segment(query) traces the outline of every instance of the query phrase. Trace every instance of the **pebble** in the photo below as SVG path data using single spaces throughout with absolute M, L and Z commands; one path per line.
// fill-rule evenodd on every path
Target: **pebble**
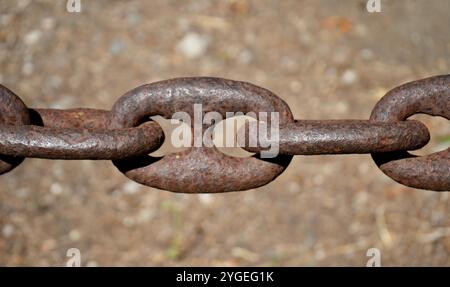
M 348 113 L 349 107 L 348 103 L 343 101 L 339 101 L 341 102 L 336 103 L 335 108 L 335 110 L 337 113 L 344 114 Z
M 97 267 L 100 265 L 95 261 L 90 261 L 86 263 L 86 267 Z
M 33 45 L 37 43 L 41 37 L 42 34 L 40 30 L 33 30 L 31 31 L 25 35 L 24 42 L 27 45 Z
M 30 193 L 28 188 L 20 188 L 16 190 L 15 194 L 17 197 L 24 198 L 28 197 L 29 193 Z
M 2 229 L 2 235 L 6 238 L 7 238 L 11 237 L 14 233 L 14 227 L 10 224 L 6 224 Z
M 318 174 L 313 177 L 313 181 L 315 185 L 322 185 L 324 182 L 324 176 L 323 176 L 319 174 Z
M 42 19 L 41 23 L 41 27 L 46 30 L 52 30 L 55 26 L 55 21 L 54 19 L 50 17 L 45 17 L 47 18 Z
M 0 18 L 0 25 L 5 26 L 9 24 L 11 23 L 9 22 L 11 22 L 13 18 L 11 14 L 4 14 L 6 15 L 1 15 Z
M 127 182 L 123 185 L 123 192 L 127 194 L 136 194 L 140 189 L 140 185 L 138 183 L 131 181 Z
M 49 79 L 49 83 L 52 88 L 58 88 L 62 85 L 63 81 L 63 80 L 60 76 L 56 75 L 51 75 Z
M 110 46 L 110 48 L 109 49 L 112 54 L 119 54 L 125 50 L 126 49 L 126 45 L 125 44 L 122 40 L 118 39 L 115 39 Z
M 362 175 L 367 175 L 367 174 L 370 170 L 370 164 L 366 163 L 361 163 L 358 167 L 358 172 Z
M 287 189 L 289 193 L 297 193 L 301 191 L 301 187 L 299 183 L 293 181 L 291 182 L 287 185 Z
M 353 199 L 353 202 L 356 207 L 359 207 L 367 203 L 367 202 L 369 198 L 368 193 L 364 191 L 357 192 Z
M 154 212 L 152 210 L 146 209 L 144 209 L 140 211 L 137 217 L 137 221 L 140 223 L 144 223 L 150 221 L 154 216 Z
M 231 251 L 231 255 L 236 258 L 242 259 L 250 262 L 254 262 L 258 261 L 259 257 L 258 254 L 251 251 L 250 250 L 239 247 L 234 247 Z
M 248 64 L 252 62 L 254 59 L 254 54 L 249 50 L 243 50 L 239 55 L 239 61 L 244 64 Z
M 297 66 L 296 62 L 292 59 L 290 57 L 284 56 L 280 58 L 280 66 L 286 69 L 289 69 L 294 70 Z
M 127 216 L 128 217 L 124 217 L 122 221 L 123 225 L 127 227 L 131 227 L 135 225 L 136 221 L 134 218 Z
M 303 86 L 301 82 L 297 81 L 292 81 L 289 83 L 289 87 L 291 91 L 291 92 L 295 93 L 299 93 L 302 90 Z
M 370 49 L 366 48 L 366 49 L 361 50 L 360 54 L 363 59 L 366 60 L 372 60 L 374 56 L 373 51 Z
M 75 229 L 73 230 L 71 230 L 69 234 L 69 238 L 73 241 L 78 241 L 81 237 L 81 235 L 79 231 Z
M 203 55 L 206 51 L 209 45 L 209 41 L 208 37 L 191 32 L 185 35 L 181 41 L 177 45 L 177 51 L 181 52 L 184 56 L 190 59 L 194 59 L 199 57 Z
M 25 62 L 22 67 L 22 73 L 27 76 L 31 75 L 32 74 L 34 70 L 34 66 L 32 62 Z
M 47 252 L 53 249 L 57 246 L 57 242 L 53 239 L 46 239 L 42 244 L 41 249 L 43 252 Z
M 59 99 L 54 102 L 51 105 L 50 103 L 50 108 L 57 109 L 66 109 L 70 108 L 74 106 L 74 99 L 72 96 L 68 95 L 62 94 Z M 59 172 L 63 173 L 63 171 L 61 170 L 57 172 Z
M 214 200 L 214 199 L 211 194 L 198 194 L 198 198 L 201 204 L 206 205 L 204 206 L 209 206 Z
M 63 191 L 63 187 L 58 183 L 55 183 L 51 184 L 50 188 L 50 192 L 55 195 L 58 195 L 62 193 Z
M 345 85 L 350 85 L 354 83 L 357 79 L 357 75 L 355 71 L 351 69 L 349 69 L 343 72 L 341 79 L 342 81 Z
M 23 9 L 27 7 L 31 2 L 31 0 L 18 0 L 17 3 L 17 7 L 21 9 Z
M 136 12 L 132 12 L 128 15 L 127 19 L 128 17 L 128 22 L 131 26 L 135 26 L 139 24 L 141 21 L 141 16 Z
M 325 259 L 326 258 L 326 254 L 324 250 L 323 249 L 319 249 L 315 252 L 314 257 L 317 261 L 321 261 Z

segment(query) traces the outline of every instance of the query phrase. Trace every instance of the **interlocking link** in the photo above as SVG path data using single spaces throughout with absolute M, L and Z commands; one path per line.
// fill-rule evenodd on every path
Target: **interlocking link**
M 30 123 L 30 115 L 28 109 L 21 99 L 11 91 L 2 85 L 0 85 L 0 124 L 4 125 L 11 128 L 16 126 L 27 125 Z M 0 152 L 0 174 L 5 173 L 13 169 L 21 163 L 25 159 L 22 157 L 10 156 L 3 152 Z M 3 134 L 1 137 L 3 138 Z
M 48 127 L 32 126 L 0 126 L 0 151 L 13 157 L 23 157 L 53 159 L 90 159 L 94 160 L 103 159 L 116 159 L 125 158 L 138 155 L 146 155 L 159 148 L 163 139 L 163 135 L 160 126 L 153 122 L 147 122 L 136 128 L 105 130 L 95 130 L 75 128 L 61 128 L 57 129 Z
M 399 183 L 412 187 L 440 191 L 450 191 L 450 149 L 422 157 L 416 157 L 407 152 L 423 147 L 430 139 L 429 131 L 420 121 L 406 119 L 418 112 L 450 119 L 450 75 L 429 78 L 406 84 L 390 91 L 375 107 L 369 120 L 294 120 L 288 105 L 270 91 L 248 83 L 216 78 L 179 78 L 145 85 L 130 91 L 116 101 L 111 111 L 81 108 L 68 110 L 48 109 L 28 109 L 21 99 L 5 87 L 0 85 L 0 174 L 10 171 L 28 157 L 54 159 L 98 159 L 113 160 L 114 165 L 130 179 L 145 185 L 176 192 L 198 193 L 203 192 L 223 192 L 243 190 L 259 187 L 272 181 L 285 170 L 294 155 L 370 153 L 382 171 Z M 160 126 L 148 117 L 159 115 L 168 119 L 181 111 L 194 118 L 212 112 L 224 118 L 230 113 L 254 113 L 254 118 L 260 123 L 265 121 L 270 130 L 272 123 L 270 118 L 260 118 L 260 113 L 277 113 L 278 117 L 273 126 L 279 123 L 279 133 L 273 137 L 258 137 L 261 131 L 245 126 L 247 139 L 243 148 L 256 154 L 250 157 L 232 157 L 221 152 L 214 146 L 193 146 L 183 151 L 157 158 L 147 155 L 162 146 L 165 135 Z M 276 144 L 278 155 L 273 158 L 264 158 L 263 153 L 271 144 Z M 201 135 L 217 125 L 216 121 L 202 122 L 200 129 Z M 202 111 L 196 111 L 194 105 L 202 105 Z M 257 139 L 257 145 L 250 145 L 250 139 Z
M 373 111 L 371 116 L 371 120 L 392 123 L 402 121 L 415 114 L 421 113 L 436 116 L 440 116 L 450 120 L 450 75 L 443 75 L 408 83 L 392 90 L 378 102 Z M 450 148 L 430 155 L 418 157 L 405 151 L 394 151 L 390 153 L 375 153 L 372 155 L 375 162 L 384 173 L 398 182 L 411 187 L 441 191 L 450 191 Z
M 279 132 L 279 153 L 289 155 L 311 155 L 334 154 L 361 154 L 377 152 L 385 152 L 403 150 L 415 150 L 420 148 L 427 144 L 430 138 L 429 132 L 425 125 L 415 120 L 390 123 L 385 123 L 366 120 L 298 120 L 293 123 L 283 126 Z M 259 142 L 258 146 L 254 147 L 245 147 L 245 149 L 251 152 L 259 152 L 272 144 L 270 140 L 265 142 Z M 247 126 L 248 138 L 257 137 L 257 130 L 249 131 Z
M 251 84 L 247 83 L 215 78 L 180 78 L 155 83 L 139 87 L 127 93 L 117 101 L 112 110 L 112 127 L 118 128 L 131 127 L 136 125 L 144 119 L 154 115 L 160 115 L 169 119 L 174 113 L 182 111 L 194 116 L 194 104 L 201 104 L 204 112 L 213 111 L 225 116 L 227 112 L 279 112 L 280 122 L 286 123 L 293 122 L 293 117 L 286 103 L 269 91 Z M 227 156 L 220 152 L 214 147 L 193 147 L 180 153 L 167 155 L 159 160 L 148 156 L 114 161 L 119 170 L 131 179 L 146 185 L 177 192 L 197 193 L 202 192 L 222 192 L 244 190 L 258 187 L 267 184 L 281 174 L 290 162 L 292 157 L 283 155 L 275 159 L 265 160 L 257 157 L 241 158 Z

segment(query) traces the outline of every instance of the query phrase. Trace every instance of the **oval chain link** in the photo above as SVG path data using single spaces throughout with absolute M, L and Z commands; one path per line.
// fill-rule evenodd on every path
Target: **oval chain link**
M 216 78 L 181 78 L 163 81 L 142 86 L 128 92 L 115 103 L 111 111 L 79 108 L 67 110 L 49 109 L 28 109 L 21 99 L 5 87 L 0 85 L 0 174 L 10 171 L 28 157 L 55 159 L 104 159 L 113 160 L 114 165 L 130 179 L 149 186 L 172 191 L 193 193 L 238 191 L 259 187 L 272 181 L 285 170 L 294 155 L 369 153 L 383 172 L 399 183 L 412 187 L 440 191 L 450 191 L 450 149 L 421 157 L 417 157 L 407 152 L 423 147 L 431 138 L 427 128 L 420 122 L 406 119 L 418 112 L 450 119 L 450 74 L 408 83 L 392 90 L 377 103 L 369 120 L 294 120 L 291 111 L 286 103 L 270 91 L 248 83 Z M 160 147 L 165 136 L 160 126 L 148 118 L 157 115 L 170 119 L 175 112 L 185 112 L 194 118 L 194 104 L 202 104 L 203 113 L 214 111 L 226 118 L 228 112 L 254 112 L 279 113 L 279 156 L 266 160 L 257 155 L 246 158 L 230 157 L 220 152 L 214 147 L 196 147 L 160 158 L 154 158 L 147 155 Z M 259 153 L 271 141 L 265 141 L 256 146 L 243 146 L 246 150 Z M 247 136 L 254 137 L 259 136 L 247 130 Z M 204 125 L 202 133 L 209 127 Z

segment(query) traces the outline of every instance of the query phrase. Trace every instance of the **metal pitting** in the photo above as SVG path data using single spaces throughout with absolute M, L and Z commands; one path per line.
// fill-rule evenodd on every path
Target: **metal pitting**
M 272 181 L 285 170 L 294 155 L 371 153 L 376 163 L 383 172 L 399 183 L 412 187 L 440 191 L 450 191 L 450 149 L 422 157 L 411 155 L 408 151 L 419 149 L 428 143 L 430 136 L 428 129 L 419 121 L 407 119 L 418 112 L 450 119 L 450 75 L 444 75 L 408 83 L 392 90 L 376 105 L 369 120 L 295 120 L 287 104 L 270 91 L 248 83 L 217 78 L 180 78 L 153 83 L 135 88 L 119 98 L 110 111 L 82 108 L 66 110 L 50 109 L 28 109 L 19 97 L 5 87 L 0 86 L 0 174 L 9 171 L 21 163 L 24 158 L 113 160 L 114 165 L 129 178 L 142 184 L 170 191 L 192 193 L 208 192 L 212 193 L 244 190 L 259 187 Z M 213 110 L 225 118 L 228 112 L 255 113 L 257 121 L 259 112 L 277 112 L 279 116 L 278 156 L 274 158 L 264 158 L 259 154 L 271 141 L 270 137 L 254 146 L 246 145 L 245 149 L 258 154 L 246 158 L 232 157 L 224 154 L 214 147 L 191 147 L 186 150 L 157 158 L 147 155 L 160 147 L 164 139 L 164 132 L 156 122 L 151 121 L 149 117 L 158 115 L 170 119 L 175 112 L 184 112 L 194 117 L 194 104 L 202 104 L 204 114 Z M 247 137 L 258 137 L 257 133 L 247 130 Z M 202 132 L 208 129 L 211 125 L 202 125 Z

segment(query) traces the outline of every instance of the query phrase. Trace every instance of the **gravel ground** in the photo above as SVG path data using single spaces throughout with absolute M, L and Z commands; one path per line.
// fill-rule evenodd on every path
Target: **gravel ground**
M 109 109 L 121 94 L 141 84 L 182 76 L 215 76 L 251 82 L 274 92 L 289 104 L 297 119 L 367 119 L 375 103 L 391 88 L 408 81 L 450 72 L 450 1 L 382 1 L 382 13 L 368 13 L 365 8 L 366 1 L 248 1 L 244 0 L 208 1 L 81 1 L 82 13 L 67 13 L 65 1 L 26 1 L 0 0 L 0 82 L 22 97 L 28 107 L 51 107 L 58 108 L 87 107 Z M 450 194 L 411 189 L 395 183 L 379 171 L 368 154 L 344 156 L 297 156 L 281 176 L 266 186 L 251 191 L 209 195 L 184 195 L 145 187 L 129 181 L 107 161 L 56 161 L 29 159 L 13 171 L 0 177 L 0 266 L 64 266 L 67 260 L 66 251 L 70 248 L 79 248 L 83 266 L 176 266 L 180 265 L 245 266 L 366 266 L 368 248 L 379 248 L 384 266 L 450 265 Z M 449 145 L 437 139 L 450 133 L 450 125 L 443 119 L 420 116 L 430 129 L 434 140 L 425 151 L 442 150 Z

